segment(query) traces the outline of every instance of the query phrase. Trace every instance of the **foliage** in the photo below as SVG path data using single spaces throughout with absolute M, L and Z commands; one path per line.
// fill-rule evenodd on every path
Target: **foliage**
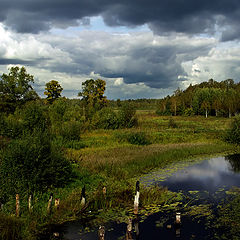
M 131 133 L 127 135 L 127 141 L 132 144 L 137 145 L 146 145 L 150 144 L 150 142 L 145 133 L 143 132 L 137 132 L 135 133 Z
M 117 117 L 117 114 L 110 108 L 104 108 L 94 114 L 92 121 L 92 126 L 93 124 L 94 128 L 107 129 L 117 129 L 119 126 L 119 121 Z
M 34 79 L 32 75 L 28 74 L 25 68 L 23 67 L 20 68 L 16 66 L 17 67 L 11 67 L 9 71 L 9 74 L 2 74 L 1 78 L 0 79 L 0 111 L 6 112 L 9 113 L 13 113 L 18 105 L 19 106 L 20 106 L 27 102 L 27 101 L 37 99 L 38 97 L 37 93 L 33 90 L 31 83 L 34 83 Z
M 190 84 L 188 88 L 184 90 L 176 90 L 172 96 L 168 96 L 158 101 L 158 105 L 156 113 L 159 115 L 205 115 L 206 119 L 209 115 L 222 116 L 228 116 L 229 118 L 233 115 L 235 115 L 240 112 L 240 92 L 239 94 L 240 87 L 240 83 L 235 84 L 233 80 L 229 79 L 219 82 L 217 82 L 211 79 L 207 82 L 203 82 L 199 84 L 193 85 Z
M 83 124 L 81 122 L 72 120 L 74 121 L 70 121 L 64 122 L 62 124 L 61 131 L 59 135 L 60 135 L 66 140 L 80 140 L 80 136 L 83 128 Z
M 107 100 L 104 94 L 106 87 L 106 82 L 103 80 L 99 79 L 95 80 L 91 79 L 90 80 L 86 80 L 86 81 L 82 83 L 82 92 L 80 92 L 79 91 L 78 96 L 82 97 L 82 99 L 84 102 L 86 107 L 85 112 L 86 110 L 85 114 L 86 118 L 91 118 L 96 111 L 99 110 L 105 106 L 106 106 Z
M 119 125 L 122 128 L 130 128 L 137 125 L 136 111 L 134 107 L 130 104 L 123 104 L 118 113 Z
M 61 97 L 61 93 L 63 89 L 59 83 L 55 80 L 51 80 L 50 82 L 46 83 L 46 87 L 45 90 L 47 90 L 43 93 L 47 96 L 47 102 L 51 104 L 52 103 L 57 99 L 60 97 Z
M 19 114 L 22 123 L 23 131 L 27 131 L 31 132 L 35 129 L 38 129 L 38 131 L 44 131 L 49 128 L 50 122 L 45 108 L 40 102 L 32 101 L 34 102 L 29 102 L 24 105 L 24 108 L 18 110 L 17 114 L 15 115 Z
M 171 128 L 176 128 L 177 126 L 177 125 L 176 121 L 172 118 L 170 118 L 168 123 L 168 127 Z
M 0 117 L 0 123 L 1 127 L 0 131 L 0 135 L 12 138 L 17 138 L 21 137 L 22 134 L 27 132 L 31 133 L 34 129 L 38 129 L 38 131 L 42 131 L 46 130 L 49 126 L 50 122 L 49 122 L 47 114 L 44 108 L 39 102 L 33 101 L 29 101 L 21 108 L 18 107 L 15 111 L 14 114 L 9 114 L 7 117 L 2 114 L 2 117 Z
M 11 240 L 16 239 L 20 240 L 24 239 L 23 236 L 23 231 L 22 222 L 21 220 L 11 216 L 4 215 L 4 214 L 0 212 L 0 239 L 3 240 Z
M 226 141 L 231 142 L 229 143 L 240 144 L 240 115 L 236 116 L 238 117 L 235 117 L 233 121 L 230 129 L 227 133 L 226 137 Z
M 228 200 L 225 204 L 221 204 L 218 208 L 218 214 L 219 216 L 216 222 L 216 226 L 218 230 L 221 234 L 221 237 L 216 239 L 239 239 L 240 237 L 240 233 L 239 229 L 240 225 L 240 196 L 239 189 L 234 189 L 231 194 L 236 195 L 232 198 L 234 199 L 228 199 Z
M 7 200 L 11 196 L 13 196 L 17 193 L 45 191 L 49 188 L 62 186 L 68 182 L 72 172 L 70 163 L 64 159 L 61 153 L 50 144 L 48 132 L 40 133 L 36 130 L 34 133 L 23 136 L 23 138 L 11 141 L 5 150 L 1 152 L 0 169 L 0 183 L 1 187 L 0 192 L 0 198 Z

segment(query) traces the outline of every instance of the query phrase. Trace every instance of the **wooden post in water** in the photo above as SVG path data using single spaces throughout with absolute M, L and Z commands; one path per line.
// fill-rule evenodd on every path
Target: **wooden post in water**
M 85 191 L 86 193 L 85 187 L 85 185 L 82 189 L 81 194 L 81 206 L 84 207 L 86 203 L 86 195 Z
M 176 215 L 175 227 L 176 231 L 176 237 L 179 238 L 180 238 L 180 233 L 181 219 L 181 213 L 179 212 L 177 212 Z
M 105 238 L 105 227 L 104 226 L 100 226 L 98 232 L 98 240 L 104 240 Z
M 19 194 L 16 194 L 16 217 L 19 217 L 20 215 L 20 201 Z
M 140 192 L 139 181 L 137 181 L 136 184 L 136 192 L 134 200 L 134 214 L 138 214 L 138 210 L 139 202 Z
M 32 203 L 32 194 L 30 194 L 28 198 L 28 207 L 29 213 L 31 213 L 33 208 Z
M 134 227 L 136 235 L 136 239 L 140 238 L 139 237 L 139 217 L 137 216 L 134 222 Z
M 176 222 L 174 222 L 178 225 L 182 224 L 181 223 L 181 214 L 182 213 L 178 212 L 176 214 Z
M 127 227 L 126 236 L 126 240 L 133 240 L 132 233 L 132 220 L 130 217 L 129 220 Z
M 53 193 L 51 193 L 50 196 L 48 203 L 47 209 L 47 213 L 50 214 L 51 212 L 52 203 L 53 199 Z

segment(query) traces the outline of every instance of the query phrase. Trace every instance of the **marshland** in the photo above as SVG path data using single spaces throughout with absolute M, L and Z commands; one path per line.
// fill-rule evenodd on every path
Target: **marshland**
M 105 226 L 105 239 L 126 239 L 126 229 L 130 220 L 140 225 L 140 232 L 136 231 L 136 225 L 128 234 L 137 239 L 145 239 L 160 228 L 163 235 L 174 238 L 180 233 L 175 231 L 174 218 L 176 213 L 180 211 L 182 215 L 182 223 L 180 229 L 188 239 L 223 239 L 239 237 L 239 202 L 240 196 L 237 181 L 233 180 L 225 187 L 223 174 L 213 176 L 224 181 L 212 191 L 206 188 L 186 188 L 182 182 L 177 183 L 177 174 L 184 178 L 194 169 L 193 178 L 204 161 L 215 162 L 213 168 L 218 170 L 222 168 L 238 176 L 239 166 L 240 121 L 238 116 L 240 99 L 239 90 L 240 85 L 228 80 L 219 83 L 212 80 L 199 85 L 191 86 L 183 91 L 177 90 L 174 94 L 163 99 L 109 100 L 104 96 L 106 81 L 99 79 L 95 80 L 91 79 L 84 82 L 78 99 L 68 99 L 61 96 L 62 86 L 54 80 L 46 84 L 45 99 L 40 98 L 31 86 L 34 77 L 27 73 L 25 68 L 13 67 L 8 74 L 3 74 L 1 78 L 0 93 L 1 102 L 0 133 L 0 200 L 1 204 L 0 219 L 0 239 L 74 239 L 78 237 L 84 239 L 97 239 L 97 229 L 101 226 Z M 134 214 L 134 198 L 136 194 L 135 185 L 138 180 L 140 184 L 140 194 L 138 212 Z M 204 236 L 199 235 L 202 230 L 207 228 Z M 193 225 L 189 228 L 185 227 L 190 221 Z M 75 228 L 77 236 L 73 231 L 69 234 L 70 229 Z M 178 185 L 172 188 L 171 181 Z M 190 178 L 185 182 L 194 182 Z M 153 229 L 147 231 L 149 235 L 143 229 Z M 207 172 L 208 166 L 203 172 Z M 196 229 L 195 233 L 190 231 Z

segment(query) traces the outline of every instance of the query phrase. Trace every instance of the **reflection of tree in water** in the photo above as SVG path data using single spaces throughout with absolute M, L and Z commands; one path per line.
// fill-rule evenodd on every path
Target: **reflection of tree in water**
M 224 158 L 229 162 L 231 166 L 231 170 L 233 170 L 235 172 L 240 172 L 240 154 L 236 154 L 232 155 L 229 155 Z

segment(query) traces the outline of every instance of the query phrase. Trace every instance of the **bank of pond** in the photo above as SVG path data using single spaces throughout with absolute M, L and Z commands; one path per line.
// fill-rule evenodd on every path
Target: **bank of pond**
M 35 238 L 30 238 L 27 232 L 25 239 L 58 239 L 71 240 L 80 239 L 84 240 L 103 239 L 155 239 L 159 238 L 168 239 L 240 239 L 240 153 L 226 156 L 208 157 L 181 161 L 143 175 L 138 179 L 132 180 L 132 190 L 126 189 L 120 191 L 118 201 L 123 203 L 116 205 L 111 198 L 109 189 L 103 186 L 95 196 L 96 202 L 88 203 L 85 193 L 85 188 L 83 188 L 79 197 L 77 213 L 73 221 L 64 222 L 65 214 L 61 220 L 61 215 L 64 211 L 58 201 L 51 195 L 46 205 L 46 216 L 41 217 L 47 221 L 37 226 L 34 217 L 38 214 L 36 209 L 27 202 L 20 201 L 24 208 L 33 208 L 29 218 L 4 217 L 0 211 L 0 220 L 4 222 L 5 226 L 0 225 L 1 239 L 24 239 L 24 234 L 19 235 L 20 230 L 24 233 L 22 221 L 28 221 L 28 231 L 32 229 Z M 136 213 L 135 208 L 137 190 L 141 192 L 137 203 L 138 208 Z M 135 180 L 139 183 L 140 189 L 135 189 Z
M 134 210 L 134 197 L 130 199 L 131 205 L 126 193 L 126 202 L 128 202 L 125 207 L 109 207 L 108 189 L 105 186 L 101 191 L 102 196 L 101 200 L 102 204 L 98 204 L 99 210 L 86 207 L 79 215 L 79 219 L 61 224 L 55 224 L 53 220 L 51 224 L 42 226 L 38 239 L 90 240 L 99 239 L 105 239 L 109 240 L 120 239 L 179 239 L 240 239 L 240 154 L 233 155 L 197 159 L 179 162 L 165 168 L 144 175 L 139 179 L 140 187 L 140 193 L 139 204 L 137 214 Z M 136 198 L 136 193 L 134 188 L 133 192 Z

